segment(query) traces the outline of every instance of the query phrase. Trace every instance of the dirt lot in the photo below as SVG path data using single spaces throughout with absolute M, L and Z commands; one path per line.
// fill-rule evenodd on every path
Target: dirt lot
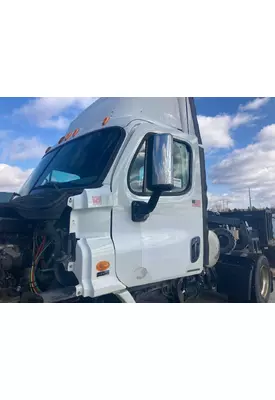
M 223 303 L 227 302 L 227 299 L 221 295 L 209 293 L 206 293 L 198 299 L 189 302 L 196 303 Z M 275 290 L 271 295 L 269 303 L 275 303 Z M 274 283 L 274 288 L 275 286 L 275 281 Z
M 205 293 L 204 295 L 197 299 L 189 302 L 198 303 L 223 303 L 227 302 L 227 301 L 226 297 L 217 294 L 209 293 Z M 273 278 L 274 287 L 274 291 L 271 295 L 269 303 L 275 303 L 275 268 L 272 268 Z
M 275 303 L 275 290 L 271 295 L 271 297 L 269 303 Z

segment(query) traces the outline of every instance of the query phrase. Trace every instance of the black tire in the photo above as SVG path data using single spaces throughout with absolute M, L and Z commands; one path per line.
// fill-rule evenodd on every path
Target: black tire
M 235 249 L 236 243 L 235 239 L 232 233 L 228 230 L 224 228 L 216 228 L 214 231 L 218 238 L 220 243 L 220 254 L 227 254 L 231 252 Z
M 256 303 L 268 303 L 270 297 L 272 285 L 272 279 L 273 279 L 268 260 L 265 256 L 262 255 L 257 258 L 255 265 L 256 264 L 253 272 L 252 283 L 251 302 Z

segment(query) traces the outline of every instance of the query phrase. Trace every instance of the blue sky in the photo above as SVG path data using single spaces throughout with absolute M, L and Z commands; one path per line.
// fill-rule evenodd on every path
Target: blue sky
M 275 175 L 275 134 L 274 98 L 195 98 L 199 122 L 206 151 L 206 164 L 208 176 L 209 196 L 210 203 L 215 207 L 219 205 L 222 199 L 229 200 L 231 206 L 247 206 L 247 189 L 249 185 L 252 189 L 253 201 L 255 205 L 271 205 L 275 193 L 273 189 L 273 179 Z M 46 147 L 54 143 L 62 136 L 71 120 L 81 111 L 92 102 L 95 98 L 0 98 L 0 138 L 2 145 L 0 155 L 0 189 L 9 191 L 18 189 L 35 166 L 44 152 Z

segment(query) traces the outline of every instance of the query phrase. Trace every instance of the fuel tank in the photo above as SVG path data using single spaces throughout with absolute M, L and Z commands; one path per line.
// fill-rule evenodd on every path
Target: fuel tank
M 209 250 L 209 262 L 207 266 L 206 264 L 206 267 L 211 268 L 215 266 L 219 259 L 220 255 L 220 243 L 217 235 L 211 230 L 210 229 L 208 234 Z

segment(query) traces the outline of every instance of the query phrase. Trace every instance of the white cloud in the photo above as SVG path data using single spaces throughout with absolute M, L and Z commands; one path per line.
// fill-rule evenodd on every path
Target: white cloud
M 77 113 L 87 107 L 97 99 L 93 97 L 59 97 L 55 98 L 45 97 L 31 100 L 20 108 L 15 110 L 13 114 L 16 116 L 22 116 L 28 119 L 29 122 L 33 123 L 42 128 L 46 127 L 59 129 L 64 130 L 68 125 L 70 121 L 65 117 L 61 114 L 68 112 L 73 111 Z
M 69 119 L 62 116 L 59 116 L 59 117 L 46 120 L 40 122 L 39 126 L 42 128 L 53 128 L 57 129 L 64 130 L 69 126 L 70 122 L 70 120 Z
M 217 184 L 227 185 L 235 196 L 247 196 L 248 187 L 251 187 L 252 199 L 256 206 L 264 206 L 275 205 L 275 123 L 263 128 L 256 137 L 256 142 L 241 149 L 237 149 L 233 151 L 219 163 L 213 166 L 210 172 L 210 176 L 212 179 L 212 183 Z
M 0 139 L 5 139 L 8 135 L 9 134 L 13 132 L 9 130 L 6 130 L 0 129 Z
M 256 99 L 251 101 L 244 105 L 240 105 L 239 109 L 243 111 L 250 111 L 257 110 L 262 107 L 270 101 L 270 99 L 269 97 L 266 97 L 262 98 L 256 98 Z
M 198 116 L 198 121 L 202 137 L 203 144 L 206 149 L 213 148 L 225 148 L 232 147 L 234 143 L 230 135 L 230 127 L 231 117 L 227 115 L 219 115 L 215 117 Z
M 29 176 L 33 170 L 29 169 L 24 171 L 18 167 L 5 164 L 0 164 L 0 191 L 7 192 L 17 192 Z
M 2 150 L 0 159 L 5 161 L 9 160 L 13 161 L 17 160 L 40 159 L 44 155 L 45 151 L 48 146 L 45 144 L 41 143 L 37 137 L 33 137 L 28 139 L 23 137 L 19 137 L 15 139 L 10 141 L 4 140 L 1 144 Z
M 29 138 L 31 139 L 26 139 L 22 137 L 19 137 L 11 142 L 10 153 L 10 160 L 18 160 L 37 159 L 41 158 L 45 153 L 45 151 L 48 146 L 42 143 L 35 137 Z
M 241 193 L 232 193 L 234 192 L 220 194 L 220 195 L 209 193 L 208 194 L 208 209 L 215 211 L 221 211 L 224 209 L 228 209 L 226 208 L 232 209 L 236 208 L 245 209 L 247 208 L 249 204 L 248 191 L 244 191 Z
M 231 126 L 232 128 L 236 128 L 242 125 L 248 124 L 255 120 L 259 119 L 261 117 L 250 115 L 252 114 L 244 113 L 238 113 L 232 118 L 231 122 Z
M 234 141 L 232 137 L 232 131 L 242 125 L 245 125 L 258 118 L 250 114 L 244 113 L 238 113 L 235 115 L 218 115 L 214 117 L 204 116 L 198 116 L 198 121 L 202 137 L 202 139 L 205 149 L 216 148 L 229 148 L 234 146 Z

